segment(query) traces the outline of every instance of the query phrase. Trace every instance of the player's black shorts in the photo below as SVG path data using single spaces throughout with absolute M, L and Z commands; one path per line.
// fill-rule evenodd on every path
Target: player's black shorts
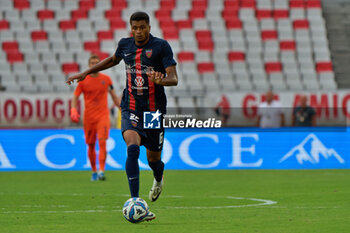
M 147 149 L 153 151 L 158 152 L 156 151 L 161 151 L 163 147 L 164 137 L 164 128 L 158 129 L 144 129 L 143 126 L 143 115 L 142 113 L 138 114 L 134 112 L 124 109 L 123 108 L 122 113 L 121 128 L 122 134 L 127 130 L 133 130 L 137 132 L 141 137 L 141 145 L 145 146 Z

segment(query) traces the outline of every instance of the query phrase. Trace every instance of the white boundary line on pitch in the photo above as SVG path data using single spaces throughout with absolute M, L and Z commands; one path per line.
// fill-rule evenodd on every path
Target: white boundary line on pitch
M 260 206 L 277 204 L 277 202 L 276 201 L 253 198 L 238 197 L 229 196 L 225 197 L 221 197 L 223 198 L 239 200 L 248 200 L 257 202 L 261 202 L 260 203 L 252 204 L 236 205 L 218 206 L 166 206 L 158 208 L 153 208 L 156 209 L 211 209 L 232 208 L 255 207 Z M 6 211 L 0 212 L 0 214 L 17 214 L 36 213 L 40 214 L 61 213 L 90 213 L 113 212 L 121 212 L 121 206 L 114 206 L 115 209 L 109 210 L 97 209 L 99 210 L 64 210 L 56 211 L 58 210 L 36 211 Z M 33 205 L 33 207 L 37 207 L 36 208 L 40 207 L 40 205 Z M 98 206 L 98 208 L 105 208 L 105 206 Z M 25 205 L 26 208 L 30 207 L 30 205 Z M 211 197 L 214 198 L 222 198 L 220 197 Z M 5 210 L 5 207 L 0 209 Z M 179 197 L 181 196 L 177 196 L 175 197 Z M 59 206 L 62 207 L 64 206 Z M 120 210 L 115 210 L 118 209 Z

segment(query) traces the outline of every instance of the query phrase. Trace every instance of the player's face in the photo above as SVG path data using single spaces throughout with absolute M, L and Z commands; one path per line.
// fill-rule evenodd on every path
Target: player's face
M 140 45 L 142 45 L 148 41 L 149 37 L 150 30 L 150 26 L 145 20 L 142 20 L 138 21 L 131 21 L 131 31 L 135 40 L 136 43 Z
M 92 58 L 94 59 L 90 59 L 89 64 L 89 68 L 90 68 L 97 64 L 100 60 L 98 59 Z

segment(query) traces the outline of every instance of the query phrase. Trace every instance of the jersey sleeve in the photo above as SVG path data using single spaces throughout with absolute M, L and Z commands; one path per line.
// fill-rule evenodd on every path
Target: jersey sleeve
M 162 52 L 162 63 L 165 69 L 166 68 L 177 64 L 173 57 L 173 52 L 168 42 L 166 41 L 165 40 L 163 45 Z
M 107 74 L 106 77 L 106 78 L 108 86 L 108 90 L 113 90 L 114 89 L 112 80 L 111 79 Z
M 123 52 L 125 39 L 123 38 L 118 42 L 118 46 L 116 50 L 115 55 L 116 57 L 121 58 L 122 58 L 123 60 L 124 56 Z
M 74 92 L 75 97 L 76 96 L 80 96 L 80 94 L 81 94 L 83 90 L 83 85 L 81 81 L 80 84 L 79 82 Z

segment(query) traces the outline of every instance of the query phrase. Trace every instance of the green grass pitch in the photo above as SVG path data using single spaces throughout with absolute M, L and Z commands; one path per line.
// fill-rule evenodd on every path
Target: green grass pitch
M 341 233 L 350 232 L 350 170 L 212 170 L 184 171 L 166 170 L 165 175 L 164 191 L 158 200 L 153 203 L 148 200 L 148 192 L 152 183 L 152 175 L 150 171 L 141 171 L 140 196 L 146 200 L 157 217 L 154 221 L 137 224 L 131 224 L 123 218 L 121 210 L 124 203 L 128 198 L 128 187 L 125 171 L 106 171 L 107 182 L 90 182 L 90 171 L 30 172 L 0 172 L 0 233 L 110 233 L 119 232 L 123 233 L 144 232 L 160 233 L 173 232 L 200 232 L 275 233 Z

